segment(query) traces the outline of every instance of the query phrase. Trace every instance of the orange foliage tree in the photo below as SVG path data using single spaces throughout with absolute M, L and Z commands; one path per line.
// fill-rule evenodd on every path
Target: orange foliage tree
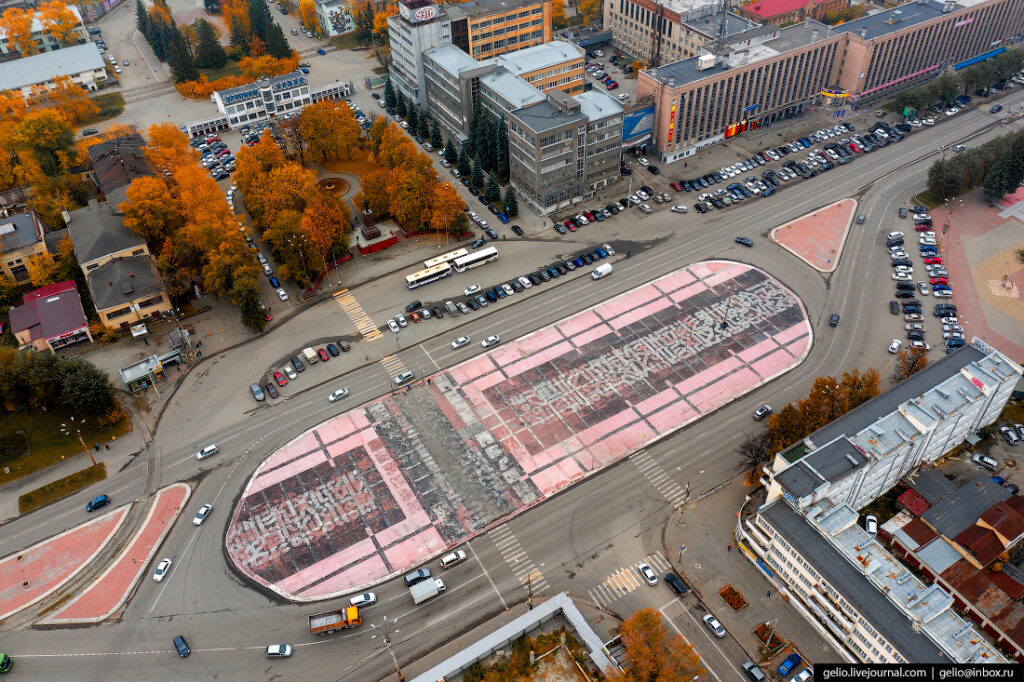
M 78 39 L 75 30 L 78 25 L 78 19 L 65 3 L 58 0 L 52 0 L 39 6 L 40 21 L 55 39 L 63 46 L 73 45 Z
M 158 176 L 145 176 L 133 180 L 126 191 L 126 201 L 120 204 L 118 208 L 122 212 L 125 227 L 140 235 L 148 242 L 154 242 L 171 237 L 184 223 L 184 218 L 178 208 L 170 190 L 163 178 Z
M 198 158 L 198 152 L 189 146 L 187 136 L 176 126 L 168 121 L 153 125 L 147 131 L 149 142 L 145 150 L 146 159 L 159 171 L 167 170 L 173 173 L 181 167 L 194 165 Z
M 649 607 L 636 612 L 625 621 L 620 629 L 628 669 L 621 673 L 610 673 L 606 679 L 610 682 L 674 682 L 706 679 L 706 670 L 700 666 L 700 658 L 692 646 L 677 634 L 670 634 L 664 624 L 660 613 Z
M 270 77 L 289 73 L 297 69 L 299 59 L 297 54 L 287 57 L 278 59 L 264 53 L 259 56 L 252 56 L 241 59 L 238 63 L 239 68 L 243 74 L 253 80 L 262 77 Z M 253 44 L 259 43 L 258 39 L 254 39 Z
M 382 44 L 388 44 L 388 18 L 398 14 L 398 9 L 395 4 L 389 3 L 383 8 L 378 10 L 374 15 L 372 30 L 378 41 Z
M 318 23 L 316 13 L 316 5 L 315 0 L 300 0 L 299 5 L 299 10 L 303 27 L 310 32 L 315 32 L 318 27 Z
M 33 14 L 20 8 L 8 8 L 0 18 L 0 28 L 4 33 L 10 47 L 17 50 L 25 57 L 39 53 L 39 47 L 32 38 L 32 32 Z
M 227 29 L 229 35 L 237 31 L 244 35 L 249 35 L 251 31 L 248 4 L 247 0 L 224 0 L 221 4 L 221 10 Z
M 54 86 L 48 89 L 41 87 L 35 90 L 31 99 L 35 107 L 53 107 L 60 111 L 70 123 L 79 123 L 90 119 L 100 113 L 100 108 L 88 95 L 84 89 L 65 75 L 59 75 L 54 80 Z
M 328 99 L 305 106 L 299 118 L 299 126 L 300 132 L 307 145 L 310 156 L 317 161 L 332 160 L 341 158 L 352 159 L 352 152 L 360 146 L 361 129 L 355 118 L 354 112 L 348 107 Z

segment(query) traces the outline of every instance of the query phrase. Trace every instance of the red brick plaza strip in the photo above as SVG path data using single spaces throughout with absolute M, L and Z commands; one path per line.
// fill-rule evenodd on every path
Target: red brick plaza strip
M 771 231 L 771 239 L 776 242 L 812 267 L 823 272 L 833 272 L 837 266 L 840 254 L 850 228 L 858 204 L 855 200 L 848 198 L 829 205 L 776 228 Z
M 733 262 L 715 261 L 693 264 L 569 318 L 466 361 L 405 392 L 383 398 L 340 415 L 301 435 L 262 463 L 247 484 L 227 530 L 226 547 L 233 562 L 254 581 L 294 600 L 315 600 L 351 592 L 407 570 L 484 530 L 490 522 L 515 514 L 795 367 L 808 354 L 812 333 L 803 306 L 794 294 L 761 270 Z
M 120 507 L 100 516 L 22 551 L 0 560 L 0 621 L 43 599 L 80 572 L 103 548 L 111 539 L 126 517 L 128 507 Z
M 58 613 L 43 622 L 50 624 L 96 623 L 110 617 L 126 602 L 133 588 L 148 568 L 149 563 L 192 492 L 186 483 L 177 483 L 159 491 L 149 510 L 146 520 L 128 547 L 100 577 L 79 596 Z

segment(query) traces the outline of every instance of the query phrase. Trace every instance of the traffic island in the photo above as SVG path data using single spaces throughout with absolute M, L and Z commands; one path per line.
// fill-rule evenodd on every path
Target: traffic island
M 773 229 L 770 234 L 771 239 L 819 272 L 833 272 L 836 268 L 858 205 L 854 199 L 848 198 L 836 202 Z
M 150 507 L 145 521 L 123 553 L 117 557 L 101 576 L 82 593 L 59 612 L 43 621 L 44 624 L 63 625 L 101 622 L 115 613 L 127 600 L 135 586 L 147 570 L 150 562 L 190 496 L 191 489 L 186 483 L 176 483 L 158 492 Z

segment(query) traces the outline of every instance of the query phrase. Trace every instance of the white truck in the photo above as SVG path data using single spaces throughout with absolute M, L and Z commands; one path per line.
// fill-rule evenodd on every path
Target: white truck
M 319 360 L 319 356 L 315 350 L 310 347 L 308 347 L 302 350 L 303 357 L 309 365 L 316 364 Z
M 444 582 L 440 579 L 429 579 L 420 582 L 410 587 L 409 590 L 415 604 L 419 604 L 433 597 L 446 590 Z

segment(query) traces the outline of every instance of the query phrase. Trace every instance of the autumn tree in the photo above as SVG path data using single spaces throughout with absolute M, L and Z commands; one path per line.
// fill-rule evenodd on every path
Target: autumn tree
M 145 176 L 134 179 L 125 192 L 127 200 L 118 206 L 123 215 L 123 222 L 126 227 L 144 238 L 147 242 L 152 243 L 169 238 L 181 227 L 184 221 L 171 193 L 163 179 L 158 176 Z
M 316 4 L 314 0 L 300 0 L 299 5 L 299 11 L 302 25 L 307 31 L 312 32 L 317 29 L 317 17 Z
M 56 264 L 53 258 L 49 252 L 45 251 L 30 256 L 25 263 L 32 285 L 36 287 L 42 287 L 51 284 L 55 281 L 54 277 L 56 272 Z
M 157 169 L 161 171 L 165 170 L 173 172 L 184 166 L 193 166 L 198 159 L 198 152 L 191 148 L 187 136 L 177 126 L 170 122 L 151 125 L 147 132 L 149 143 L 145 150 L 146 159 Z
M 14 7 L 6 9 L 0 19 L 0 28 L 3 32 L 10 47 L 16 50 L 23 56 L 37 55 L 40 49 L 32 37 L 33 14 L 23 9 Z
M 56 175 L 60 169 L 67 169 L 73 165 L 74 141 L 74 132 L 65 117 L 53 109 L 43 109 L 27 113 L 17 125 L 13 132 L 13 141 L 19 148 L 29 150 L 39 163 L 43 172 L 48 175 Z
M 285 163 L 284 155 L 268 130 L 264 132 L 261 138 L 255 145 L 242 147 L 236 157 L 236 170 L 234 178 L 236 183 L 248 202 L 248 195 L 253 192 L 257 182 L 266 174 Z
M 894 371 L 894 380 L 901 381 L 924 369 L 928 364 L 927 351 L 923 348 L 902 348 L 899 352 L 897 365 Z
M 53 79 L 53 85 L 42 93 L 39 99 L 40 104 L 51 106 L 61 113 L 71 123 L 78 123 L 89 120 L 99 114 L 100 108 L 88 95 L 84 89 L 65 75 L 60 75 Z
M 605 678 L 610 682 L 674 682 L 706 679 L 706 670 L 700 666 L 700 658 L 692 646 L 681 635 L 669 633 L 659 612 L 649 607 L 638 611 L 624 621 L 620 628 L 622 643 L 625 650 L 626 668 L 623 672 L 613 672 Z
M 558 29 L 565 28 L 568 24 L 568 18 L 566 13 L 564 0 L 553 0 L 551 7 L 551 17 L 553 28 L 557 30 Z
M 398 14 L 397 4 L 389 3 L 374 14 L 372 32 L 375 38 L 377 44 L 386 46 L 389 44 L 388 19 L 389 18 Z
M 351 218 L 347 205 L 332 195 L 322 191 L 317 191 L 310 197 L 302 214 L 300 225 L 303 234 L 308 237 L 311 247 L 316 250 L 319 259 L 325 263 L 348 251 L 349 244 L 347 236 L 351 229 Z
M 457 217 L 461 215 L 465 204 L 462 198 L 451 184 L 447 182 L 440 182 L 432 195 L 430 221 L 429 225 L 431 229 L 437 231 L 448 230 L 452 228 Z
M 329 100 L 322 100 L 304 107 L 300 117 L 300 129 L 308 147 L 310 156 L 316 161 L 333 160 L 342 158 L 351 159 L 353 150 L 359 148 L 361 129 L 351 109 Z
M 65 3 L 58 0 L 54 0 L 39 5 L 39 19 L 51 36 L 63 46 L 69 46 L 79 41 L 75 30 L 78 25 L 78 19 Z
M 371 153 L 374 159 L 378 159 L 379 150 L 383 140 L 384 131 L 390 126 L 395 126 L 384 117 L 380 116 L 374 120 L 368 132 L 368 136 Z

